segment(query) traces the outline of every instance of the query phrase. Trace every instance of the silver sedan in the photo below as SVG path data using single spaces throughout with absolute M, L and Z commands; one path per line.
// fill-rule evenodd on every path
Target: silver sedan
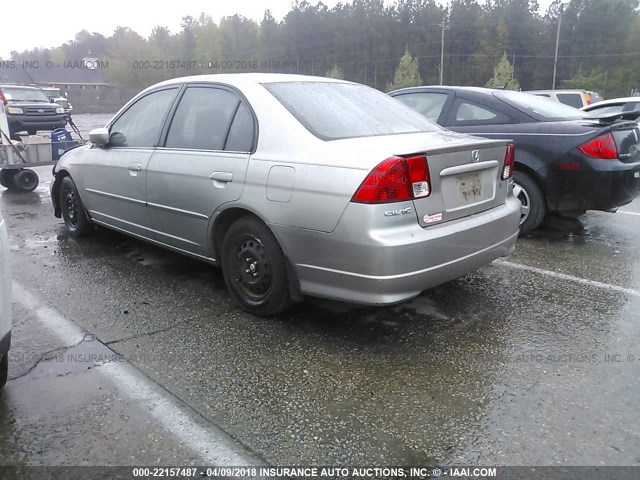
M 101 225 L 220 266 L 232 298 L 246 311 L 263 316 L 276 314 L 307 295 L 369 305 L 393 304 L 416 296 L 424 290 L 462 276 L 515 250 L 521 204 L 512 194 L 513 146 L 506 141 L 477 138 L 444 130 L 402 104 L 370 87 L 340 80 L 281 74 L 237 74 L 187 77 L 170 80 L 144 90 L 117 113 L 107 126 L 90 133 L 90 143 L 66 153 L 55 167 L 52 197 L 56 216 L 62 218 L 71 236 L 90 234 L 93 225 Z

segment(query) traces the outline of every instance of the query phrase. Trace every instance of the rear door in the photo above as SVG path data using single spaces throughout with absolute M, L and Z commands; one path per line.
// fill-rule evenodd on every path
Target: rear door
M 209 220 L 214 211 L 223 204 L 239 199 L 242 193 L 250 154 L 254 146 L 256 127 L 253 113 L 244 99 L 235 91 L 221 86 L 191 85 L 184 91 L 167 131 L 164 147 L 154 152 L 148 167 L 147 198 L 152 223 L 158 240 L 174 247 L 204 256 L 210 256 L 208 230 Z

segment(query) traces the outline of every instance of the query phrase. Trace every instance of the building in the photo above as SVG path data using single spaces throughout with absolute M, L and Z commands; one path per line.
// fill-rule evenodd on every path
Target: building
M 130 91 L 122 90 L 110 84 L 104 77 L 104 67 L 109 65 L 96 58 L 87 57 L 79 61 L 66 61 L 59 64 L 48 63 L 44 65 L 39 62 L 24 62 L 16 61 L 12 68 L 6 68 L 0 69 L 0 83 L 55 87 L 66 93 L 67 97 L 74 108 L 74 113 L 112 113 L 118 110 L 132 95 Z

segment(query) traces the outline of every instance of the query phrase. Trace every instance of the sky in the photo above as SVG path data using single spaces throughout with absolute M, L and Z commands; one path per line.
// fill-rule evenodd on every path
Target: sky
M 84 29 L 109 37 L 118 26 L 129 27 L 145 37 L 149 35 L 154 27 L 160 25 L 168 27 L 173 33 L 179 31 L 181 20 L 184 16 L 190 15 L 197 18 L 202 12 L 211 15 L 215 21 L 236 13 L 260 22 L 266 9 L 270 9 L 276 19 L 281 19 L 290 9 L 293 4 L 292 0 L 186 0 L 159 2 L 128 0 L 108 0 L 104 2 L 88 2 L 84 0 L 66 0 L 62 3 L 39 0 L 30 0 L 26 9 L 25 3 L 18 1 L 5 1 L 0 10 L 0 58 L 8 59 L 12 50 L 21 51 L 36 48 L 49 48 L 56 47 L 73 39 L 78 32 Z M 538 0 L 542 11 L 545 11 L 552 0 Z M 340 2 L 337 0 L 322 0 L 330 8 Z M 437 0 L 444 4 L 447 0 Z M 310 0 L 311 4 L 317 0 Z

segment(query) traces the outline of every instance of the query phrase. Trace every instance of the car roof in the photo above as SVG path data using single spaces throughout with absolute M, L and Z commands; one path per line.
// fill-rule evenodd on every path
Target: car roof
M 251 83 L 258 84 L 285 82 L 316 82 L 339 83 L 353 83 L 348 81 L 317 76 L 302 75 L 296 74 L 266 73 L 232 73 L 230 74 L 209 74 L 180 77 L 164 81 L 153 86 L 154 87 L 165 85 L 178 84 L 190 82 L 200 82 L 221 83 L 239 86 Z
M 459 86 L 437 85 L 430 85 L 426 86 L 411 87 L 395 90 L 388 93 L 390 94 L 398 93 L 400 92 L 419 91 L 429 89 L 435 89 L 457 91 L 467 91 L 483 93 L 489 93 L 497 91 L 501 91 L 501 89 L 495 89 L 483 87 L 467 86 Z
M 579 89 L 556 89 L 554 90 L 528 90 L 523 92 L 526 93 L 553 93 L 557 94 L 558 93 L 579 93 L 581 94 L 586 92 L 589 93 L 598 93 L 596 92 L 591 90 Z

